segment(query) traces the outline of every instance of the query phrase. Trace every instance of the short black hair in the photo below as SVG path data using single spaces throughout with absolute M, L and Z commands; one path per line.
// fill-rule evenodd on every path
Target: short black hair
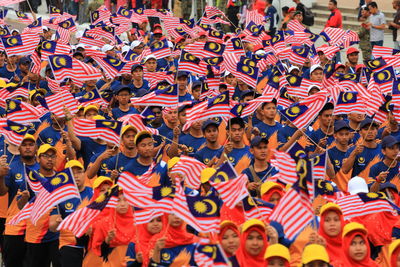
M 319 113 L 319 115 L 322 115 L 323 112 L 327 110 L 333 110 L 334 108 L 334 107 L 333 103 L 329 102 L 327 103 L 326 103 Z
M 151 138 L 152 140 L 152 135 L 149 133 L 143 133 L 145 134 L 141 134 L 140 137 L 139 135 L 136 141 L 136 145 L 138 144 L 142 141 L 147 138 Z
M 363 7 L 365 8 L 361 8 L 365 11 L 368 11 L 369 13 L 369 9 L 368 6 Z
M 230 126 L 235 125 L 239 125 L 241 129 L 242 128 L 245 128 L 245 124 L 243 119 L 239 117 L 233 117 L 235 118 L 231 118 L 228 123 L 226 127 L 227 130 L 228 128 L 229 130 Z
M 267 0 L 268 3 L 271 4 L 273 3 L 273 0 Z
M 282 6 L 282 12 L 288 12 L 289 11 L 289 7 L 288 6 L 284 6 L 283 8 Z
M 277 105 L 277 101 L 275 98 L 270 102 L 263 102 L 261 106 L 261 109 L 264 109 L 267 104 L 272 103 L 276 106 Z
M 330 2 L 334 4 L 336 7 L 337 5 L 337 1 L 335 0 L 330 0 Z
M 374 1 L 370 3 L 367 5 L 369 7 L 378 8 L 378 6 L 376 2 Z

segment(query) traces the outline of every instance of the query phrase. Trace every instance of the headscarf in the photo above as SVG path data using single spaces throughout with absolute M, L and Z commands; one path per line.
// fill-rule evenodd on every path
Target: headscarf
M 390 267 L 397 267 L 397 260 L 398 256 L 400 253 L 400 244 L 399 240 L 396 240 L 392 242 L 392 243 L 389 247 Z
M 335 209 L 328 209 L 321 214 L 320 226 L 318 232 L 319 235 L 323 237 L 326 241 L 326 249 L 328 253 L 330 260 L 332 264 L 336 262 L 346 262 L 344 253 L 342 247 L 342 234 L 344 225 L 345 225 L 342 213 Z M 336 236 L 329 236 L 324 230 L 324 226 L 325 218 L 329 211 L 332 211 L 339 215 L 341 226 L 340 233 Z
M 238 227 L 234 224 L 227 224 L 224 226 L 222 226 L 218 235 L 219 241 L 221 244 L 224 235 L 227 230 L 229 229 L 233 231 L 240 237 L 240 233 Z M 228 258 L 234 255 L 230 255 L 228 252 L 224 251 Z
M 284 193 L 282 189 L 277 187 L 273 187 L 262 195 L 261 198 L 264 201 L 269 202 L 270 199 L 273 194 L 275 193 L 279 194 L 281 198 L 283 197 Z
M 370 258 L 370 249 L 368 241 L 365 233 L 359 230 L 355 230 L 350 232 L 343 237 L 343 245 L 342 243 L 344 253 L 349 266 L 356 267 L 379 267 L 379 265 L 374 261 Z M 367 253 L 364 259 L 360 261 L 356 261 L 351 258 L 349 254 L 350 245 L 354 238 L 359 235 L 360 236 L 361 236 L 365 243 L 367 249 Z
M 267 237 L 265 231 L 265 229 L 257 225 L 256 225 L 249 227 L 246 231 L 241 234 L 240 241 L 240 246 L 236 253 L 236 258 L 238 262 L 240 267 L 246 267 L 265 266 L 266 264 L 266 260 L 264 259 L 264 255 L 268 245 Z M 263 238 L 263 243 L 264 243 L 263 247 L 261 251 L 258 255 L 254 256 L 249 254 L 246 249 L 246 241 L 249 235 L 249 234 L 254 231 L 255 231 L 259 233 Z

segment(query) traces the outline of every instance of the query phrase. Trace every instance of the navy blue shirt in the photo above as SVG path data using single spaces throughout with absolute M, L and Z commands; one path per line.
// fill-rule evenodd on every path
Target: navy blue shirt
M 137 114 L 139 113 L 135 108 L 131 106 L 128 111 L 123 111 L 118 107 L 112 109 L 113 118 L 116 120 L 126 115 L 133 114 Z
M 84 162 L 85 170 L 88 165 L 92 156 L 96 154 L 104 152 L 106 148 L 106 144 L 100 144 L 87 137 L 78 137 L 81 141 L 81 150 L 80 150 Z
M 185 95 L 181 96 L 179 94 L 179 102 L 190 101 L 194 100 L 193 99 L 192 95 L 191 94 L 187 92 Z
M 329 159 L 330 159 L 334 168 L 335 173 L 339 172 L 339 171 L 341 168 L 343 163 L 343 159 L 346 158 L 346 152 L 340 151 L 336 146 L 328 150 Z
M 144 174 L 149 168 L 151 166 L 146 166 L 139 163 L 137 159 L 139 158 L 135 158 L 129 161 L 131 162 L 125 166 L 125 171 L 127 171 L 135 175 L 136 176 L 140 176 Z
M 200 147 L 200 146 L 204 144 L 206 140 L 204 137 L 193 137 L 190 133 L 188 134 L 182 134 L 179 139 L 179 143 L 187 146 L 188 148 L 188 155 L 192 157 L 194 156 L 194 155 Z
M 266 124 L 262 122 L 258 122 L 254 127 L 256 127 L 260 130 L 261 136 L 261 137 L 265 137 L 269 139 L 274 133 L 283 127 L 281 123 L 275 122 L 275 125 L 273 126 Z
M 389 172 L 386 179 L 386 182 L 389 182 L 395 177 L 399 174 L 400 163 L 398 161 L 396 165 L 394 165 L 396 166 L 389 169 L 383 162 L 384 161 L 381 161 L 375 164 L 370 168 L 369 177 L 374 179 L 382 172 L 388 171 Z
M 325 147 L 329 147 L 329 146 L 334 140 L 334 139 L 333 135 L 327 135 L 319 128 L 311 133 L 309 136 L 311 139 L 312 140 L 317 144 L 319 143 L 319 141 L 327 136 L 328 137 L 327 142 L 327 146 Z M 310 143 L 312 144 L 307 145 L 307 151 L 311 151 L 312 152 L 316 150 L 316 146 L 314 143 Z
M 376 156 L 380 158 L 382 160 L 383 156 L 381 152 L 381 145 L 377 144 L 376 148 L 370 148 L 364 147 L 364 148 L 363 152 L 356 156 L 353 167 L 352 176 L 352 177 L 356 176 L 361 173 Z M 352 146 L 347 152 L 345 158 L 348 158 L 356 146 Z
M 114 170 L 115 168 L 118 172 L 122 172 L 124 171 L 126 166 L 128 166 L 130 162 L 135 160 L 136 158 L 137 157 L 133 157 L 133 158 L 125 156 L 123 153 L 119 153 L 119 154 L 110 158 L 106 160 L 105 165 L 106 169 L 110 170 Z M 110 174 L 109 172 L 108 174 L 104 176 L 109 176 Z M 117 161 L 118 159 L 118 163 Z
M 220 157 L 224 150 L 224 147 L 222 146 L 218 149 L 211 149 L 206 146 L 205 147 L 201 149 L 195 153 L 195 158 L 201 162 L 205 163 L 203 164 L 207 164 L 215 157 L 220 158 Z
M 20 68 L 19 70 L 18 65 L 15 72 L 11 72 L 7 70 L 6 65 L 4 65 L 4 66 L 0 68 L 0 77 L 4 78 L 8 78 L 6 79 L 11 80 L 15 75 L 19 76 L 20 74 Z
M 242 158 L 246 156 L 250 159 L 252 158 L 252 153 L 251 155 L 249 146 L 245 146 L 244 148 L 233 148 L 233 150 L 227 155 L 229 160 L 233 166 L 237 166 L 236 165 Z
M 262 171 L 260 172 L 256 172 L 254 169 L 255 174 L 257 175 L 260 180 L 265 181 L 267 178 L 272 176 L 278 173 L 278 170 L 274 167 L 273 167 L 269 164 L 268 163 L 268 167 Z M 247 175 L 249 182 L 254 182 L 256 181 L 249 167 L 242 171 L 242 173 Z M 257 191 L 255 190 L 253 190 L 249 192 L 253 197 L 257 196 Z
M 159 134 L 164 138 L 162 139 L 166 139 L 163 137 L 166 137 L 172 140 L 173 138 L 173 129 L 169 127 L 164 123 L 158 128 Z M 166 140 L 166 143 L 170 143 L 170 140 Z

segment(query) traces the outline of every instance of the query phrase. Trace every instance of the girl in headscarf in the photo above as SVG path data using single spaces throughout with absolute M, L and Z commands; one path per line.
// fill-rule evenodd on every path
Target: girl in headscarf
M 346 266 L 359 267 L 380 267 L 377 263 L 370 258 L 370 249 L 369 244 L 367 238 L 367 229 L 361 224 L 355 222 L 351 222 L 344 227 L 343 232 L 343 242 L 342 246 L 347 262 Z
M 390 244 L 389 249 L 390 267 L 400 267 L 400 239 L 397 239 Z
M 150 246 L 150 241 L 154 235 L 160 233 L 166 225 L 166 216 L 162 216 L 152 219 L 149 223 L 137 225 L 137 238 L 129 244 L 126 256 L 127 266 L 132 267 L 137 266 L 136 264 L 137 254 L 141 253 L 143 260 L 143 266 L 148 266 L 150 250 L 152 249 Z
M 238 228 L 235 223 L 231 221 L 225 220 L 220 225 L 220 231 L 218 235 L 220 243 L 225 253 L 228 257 L 235 255 L 235 254 L 238 249 L 240 245 L 240 233 Z
M 132 209 L 122 193 L 122 190 L 118 198 L 118 203 L 114 212 L 107 213 L 98 220 L 93 226 L 92 245 L 92 249 L 95 254 L 103 258 L 103 262 L 102 266 L 110 266 L 120 267 L 124 262 L 126 251 L 130 241 L 135 239 L 136 230 L 134 226 L 134 219 Z M 138 257 L 137 262 L 143 261 Z
M 245 222 L 242 226 L 242 232 L 240 238 L 240 246 L 235 255 L 229 258 L 233 267 L 246 267 L 265 266 L 267 261 L 263 257 L 268 246 L 265 224 L 261 221 L 257 219 L 252 219 Z
M 158 264 L 158 266 L 178 266 L 195 265 L 193 257 L 196 244 L 200 239 L 196 236 L 186 231 L 186 224 L 183 220 L 173 214 L 168 215 L 168 224 L 165 230 L 160 233 L 153 236 L 149 243 L 150 248 L 152 248 L 150 264 Z
M 265 254 L 265 259 L 267 262 L 267 267 L 290 267 L 290 256 L 289 249 L 281 244 L 273 244 L 269 246 L 268 247 Z
M 273 204 L 276 205 L 280 202 L 279 201 L 283 196 L 285 192 L 284 191 L 283 187 L 279 184 L 274 182 L 269 181 L 262 183 L 260 191 L 261 195 L 261 199 L 265 201 Z
M 342 249 L 342 233 L 344 225 L 344 221 L 343 216 L 341 209 L 337 204 L 331 203 L 327 203 L 321 207 L 320 212 L 320 225 L 319 229 L 318 234 L 324 238 L 326 242 L 326 249 L 329 255 L 331 265 L 336 267 L 343 266 L 346 261 L 345 256 Z

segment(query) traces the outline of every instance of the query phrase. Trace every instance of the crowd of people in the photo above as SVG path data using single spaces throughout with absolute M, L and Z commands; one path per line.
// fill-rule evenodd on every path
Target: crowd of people
M 7 24 L 6 11 L 2 10 L 0 30 L 0 221 L 2 262 L 6 267 L 151 266 L 331 266 L 338 267 L 377 266 L 400 267 L 400 262 L 400 179 L 400 105 L 398 44 L 399 14 L 388 26 L 375 1 L 367 3 L 359 9 L 362 28 L 358 33 L 342 29 L 342 18 L 335 0 L 329 0 L 330 16 L 322 33 L 313 33 L 306 26 L 313 23 L 312 13 L 298 0 L 295 7 L 285 9 L 281 23 L 272 0 L 256 1 L 241 19 L 239 15 L 240 1 L 228 0 L 226 14 L 218 8 L 207 6 L 199 21 L 185 20 L 164 9 L 128 9 L 122 4 L 115 9 L 109 2 L 90 13 L 91 25 L 83 31 L 75 28 L 76 15 L 50 6 L 50 20 L 17 11 L 20 22 L 27 25 L 21 33 Z M 395 48 L 383 47 L 383 30 L 387 27 L 393 28 Z M 326 43 L 317 47 L 314 42 L 319 35 Z M 400 1 L 394 0 L 393 7 L 400 11 Z M 340 61 L 342 49 L 347 57 Z

